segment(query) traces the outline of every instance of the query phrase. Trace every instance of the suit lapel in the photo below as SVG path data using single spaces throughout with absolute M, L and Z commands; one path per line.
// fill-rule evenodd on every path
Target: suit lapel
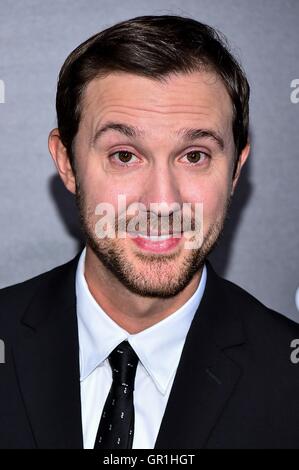
M 82 448 L 82 437 L 79 368 L 79 348 L 77 327 L 75 293 L 75 274 L 78 256 L 73 261 L 55 270 L 55 275 L 47 275 L 45 283 L 41 282 L 36 294 L 24 315 L 15 343 L 14 352 L 15 363 L 21 391 L 34 438 L 38 448 Z
M 243 326 L 234 310 L 234 306 L 229 304 L 223 285 L 224 281 L 219 278 L 208 261 L 207 265 L 208 271 L 206 288 L 198 310 L 195 315 L 187 336 L 171 392 L 155 445 L 155 449 L 179 448 L 184 449 L 200 449 L 204 447 L 212 430 L 225 407 L 242 373 L 241 368 L 229 358 L 229 349 L 244 343 Z

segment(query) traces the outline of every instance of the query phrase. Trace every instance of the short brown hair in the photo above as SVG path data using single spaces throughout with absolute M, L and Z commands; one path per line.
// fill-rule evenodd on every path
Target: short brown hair
M 169 15 L 160 16 L 141 16 L 117 24 L 93 36 L 81 44 L 68 56 L 61 69 L 59 76 L 56 99 L 57 121 L 61 139 L 68 152 L 73 169 L 75 167 L 73 145 L 74 139 L 78 131 L 81 114 L 82 95 L 89 82 L 97 77 L 104 76 L 112 72 L 126 72 L 155 79 L 161 80 L 171 73 L 189 73 L 204 67 L 214 70 L 221 78 L 231 98 L 233 109 L 233 121 L 232 126 L 236 152 L 236 162 L 248 139 L 249 113 L 249 85 L 245 75 L 240 65 L 230 52 L 226 40 L 223 35 L 210 26 L 189 18 Z

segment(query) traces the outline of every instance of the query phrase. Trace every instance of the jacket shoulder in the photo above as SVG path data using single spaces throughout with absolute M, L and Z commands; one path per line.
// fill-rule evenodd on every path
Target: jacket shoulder
M 263 342 L 283 337 L 290 339 L 299 338 L 299 324 L 288 317 L 285 313 L 281 313 L 268 307 L 260 301 L 253 295 L 238 285 L 226 279 L 219 277 L 222 288 L 222 292 L 226 299 L 230 308 L 240 317 L 248 330 L 258 339 L 259 337 Z
M 2 329 L 10 323 L 19 319 L 37 292 L 42 288 L 53 283 L 56 280 L 63 276 L 68 272 L 69 268 L 75 265 L 75 261 L 79 258 L 78 254 L 74 259 L 29 279 L 19 283 L 0 289 L 0 328 Z

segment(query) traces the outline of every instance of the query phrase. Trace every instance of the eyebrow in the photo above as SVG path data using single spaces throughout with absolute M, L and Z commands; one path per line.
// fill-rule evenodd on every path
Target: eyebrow
M 191 142 L 198 139 L 204 138 L 208 138 L 213 140 L 218 146 L 222 151 L 224 148 L 224 140 L 215 130 L 208 129 L 184 128 L 177 131 L 176 135 L 181 137 L 185 140 Z M 145 134 L 143 130 L 136 127 L 127 125 L 122 123 L 109 122 L 97 130 L 92 140 L 92 147 L 95 143 L 102 135 L 111 130 L 116 131 L 130 138 L 134 138 L 141 137 Z

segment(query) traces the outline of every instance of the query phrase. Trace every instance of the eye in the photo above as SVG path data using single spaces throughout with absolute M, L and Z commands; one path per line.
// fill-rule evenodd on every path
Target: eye
M 128 166 L 128 164 L 133 163 L 137 161 L 138 159 L 132 152 L 126 151 L 118 151 L 116 152 L 110 156 L 110 159 L 116 163 L 121 165 L 122 166 Z M 133 162 L 132 162 L 132 158 L 134 158 Z
M 191 151 L 193 152 L 189 152 L 183 157 L 188 159 L 188 162 L 186 162 L 192 164 L 190 165 L 195 165 L 200 164 L 204 162 L 209 159 L 210 159 L 210 156 L 206 153 L 202 151 Z

